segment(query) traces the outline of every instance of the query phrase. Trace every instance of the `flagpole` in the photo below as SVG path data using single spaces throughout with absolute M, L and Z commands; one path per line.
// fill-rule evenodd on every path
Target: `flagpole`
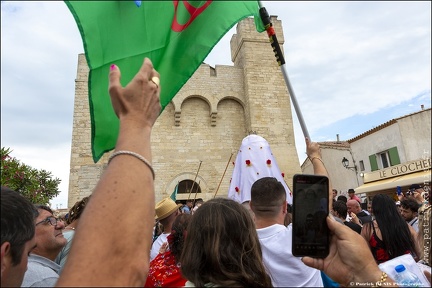
M 226 172 L 231 159 L 233 155 L 233 154 L 232 152 L 228 161 L 224 172 L 217 188 L 217 190 L 216 190 L 213 198 L 215 198 L 217 194 L 223 179 Z
M 197 188 L 195 193 L 194 200 L 193 204 L 195 205 L 195 202 L 198 191 L 199 190 L 200 180 L 199 180 Z
M 272 47 L 278 64 L 281 68 L 282 73 L 293 105 L 302 130 L 305 138 L 311 139 L 304 120 L 294 92 L 291 85 L 286 69 L 284 57 L 271 22 L 270 17 L 264 6 L 263 8 L 261 1 L 257 1 L 259 2 L 260 11 L 259 9 L 261 19 L 267 32 Z
M 189 195 L 187 200 L 190 200 L 191 193 L 194 187 L 194 185 L 198 175 L 202 162 L 201 160 L 197 171 L 196 174 L 195 178 L 192 184 L 192 187 L 191 187 Z

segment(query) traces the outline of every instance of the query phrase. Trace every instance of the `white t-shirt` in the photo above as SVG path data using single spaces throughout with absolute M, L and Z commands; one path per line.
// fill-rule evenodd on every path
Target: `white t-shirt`
M 291 223 L 287 228 L 283 225 L 275 224 L 265 228 L 257 229 L 258 238 L 261 244 L 264 265 L 265 265 L 271 278 L 274 287 L 323 287 L 323 284 L 320 271 L 304 264 L 299 257 L 294 257 L 292 254 L 292 227 Z
M 153 242 L 150 255 L 150 261 L 154 259 L 159 253 L 160 248 L 164 242 L 167 242 L 167 237 L 171 234 L 169 233 L 161 233 L 163 234 L 159 235 L 157 239 Z
M 418 225 L 419 225 L 418 221 L 418 217 L 413 218 L 410 222 L 408 222 L 409 225 L 413 227 L 413 228 L 417 233 L 419 232 L 419 228 Z

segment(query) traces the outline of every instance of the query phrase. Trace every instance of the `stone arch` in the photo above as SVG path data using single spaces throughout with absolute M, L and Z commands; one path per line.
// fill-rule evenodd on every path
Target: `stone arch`
M 194 95 L 186 97 L 182 103 L 181 112 L 181 118 L 182 118 L 181 122 L 184 129 L 192 128 L 192 131 L 200 130 L 205 127 L 211 126 L 211 120 L 209 116 L 211 109 L 209 101 L 205 97 Z
M 199 185 L 199 189 L 201 192 L 196 193 L 196 199 L 202 198 L 202 199 L 206 200 L 206 195 L 209 188 L 207 183 L 203 177 L 199 175 L 197 177 L 196 173 L 188 172 L 178 173 L 170 182 L 169 181 L 165 190 L 164 197 L 168 197 L 174 192 L 177 185 L 183 181 L 188 180 L 192 182 L 195 180 L 195 184 L 194 185 Z M 190 198 L 194 200 L 196 190 L 196 186 L 195 186 L 191 192 Z M 179 199 L 182 200 L 186 200 L 189 195 L 188 193 L 185 199 Z M 184 196 L 186 195 L 181 195 Z
M 247 131 L 245 117 L 245 107 L 241 104 L 243 103 L 236 98 L 232 97 L 225 97 L 218 102 L 218 108 L 217 120 L 218 124 L 214 132 L 216 138 L 227 147 L 237 147 L 233 149 L 233 151 L 238 148 L 241 143 L 243 138 L 247 135 Z M 232 125 L 232 123 L 236 123 L 236 125 Z
M 189 100 L 195 98 L 201 99 L 208 104 L 210 112 L 212 109 L 212 104 L 210 100 L 209 102 L 209 97 L 204 96 L 199 94 L 192 94 L 183 98 L 183 100 L 181 104 L 181 107 L 183 107 L 183 104 Z
M 233 100 L 239 103 L 242 107 L 244 110 L 246 107 L 246 105 L 242 99 L 237 95 L 228 95 L 220 98 L 216 104 L 216 108 L 217 110 L 219 109 L 218 107 L 219 103 L 225 100 Z
M 181 117 L 182 109 L 183 104 L 188 100 L 192 98 L 198 98 L 204 100 L 209 106 L 210 107 L 209 112 L 210 118 L 214 114 L 215 116 L 218 112 L 214 113 L 214 110 L 215 112 L 217 102 L 213 100 L 214 97 L 205 93 L 195 90 L 197 91 L 189 91 L 189 93 L 188 94 L 180 92 L 175 96 L 171 102 L 172 102 L 174 106 L 174 110 L 175 126 L 180 126 Z

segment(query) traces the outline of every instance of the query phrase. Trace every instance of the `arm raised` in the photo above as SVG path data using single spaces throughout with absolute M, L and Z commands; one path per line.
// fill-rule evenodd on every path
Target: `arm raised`
M 81 218 L 80 226 L 75 235 L 68 260 L 56 286 L 143 286 L 145 282 L 149 265 L 149 258 L 154 220 L 154 181 L 151 168 L 137 157 L 130 154 L 120 154 L 112 158 L 93 192 L 92 197 Z M 109 77 L 109 92 L 114 110 L 120 121 L 120 129 L 115 151 L 129 151 L 141 155 L 151 165 L 151 152 L 150 139 L 152 127 L 160 112 L 161 108 L 159 100 L 160 90 L 158 81 L 159 74 L 154 69 L 150 60 L 146 58 L 137 74 L 125 88 L 120 85 L 120 69 L 115 65 L 111 66 Z

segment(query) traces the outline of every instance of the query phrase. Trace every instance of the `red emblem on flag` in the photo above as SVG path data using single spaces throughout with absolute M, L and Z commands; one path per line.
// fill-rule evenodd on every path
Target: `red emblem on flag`
M 174 12 L 174 16 L 171 28 L 176 32 L 180 32 L 186 29 L 194 20 L 197 16 L 198 16 L 211 4 L 212 0 L 207 0 L 202 7 L 195 7 L 191 5 L 188 1 L 181 1 L 186 9 L 190 15 L 190 17 L 188 21 L 184 24 L 182 24 L 178 23 L 177 16 L 177 12 L 178 8 L 179 0 L 174 0 L 173 2 L 175 11 Z

